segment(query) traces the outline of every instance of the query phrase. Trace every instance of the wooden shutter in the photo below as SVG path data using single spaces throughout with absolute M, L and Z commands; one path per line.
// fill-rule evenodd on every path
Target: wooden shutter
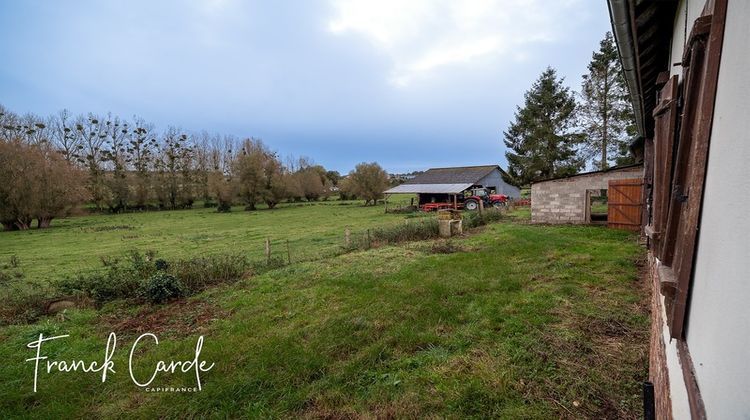
M 697 239 L 707 161 L 723 35 L 723 30 L 726 2 L 716 2 L 718 6 L 712 15 L 701 16 L 694 23 L 683 57 L 683 94 L 684 100 L 679 139 L 675 160 L 666 230 L 662 238 L 662 264 L 670 266 L 676 285 L 673 301 L 666 307 L 670 333 L 673 338 L 683 339 L 687 305 Z
M 651 226 L 653 243 L 652 248 L 657 257 L 662 258 L 663 237 L 668 215 L 670 190 L 672 171 L 674 142 L 677 117 L 678 76 L 674 75 L 667 81 L 659 93 L 659 101 L 653 112 L 655 123 L 655 129 L 653 145 L 653 157 L 652 213 Z

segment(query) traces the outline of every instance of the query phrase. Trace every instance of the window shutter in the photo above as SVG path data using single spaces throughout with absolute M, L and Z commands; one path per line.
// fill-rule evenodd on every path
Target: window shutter
M 652 235 L 653 243 L 652 248 L 658 258 L 662 259 L 663 247 L 663 240 L 668 214 L 671 179 L 672 175 L 673 154 L 677 114 L 678 77 L 675 75 L 667 81 L 659 93 L 659 101 L 653 112 L 655 121 L 653 161 L 652 220 Z
M 672 338 L 683 338 L 687 305 L 697 239 L 707 160 L 722 43 L 724 17 L 712 28 L 713 15 L 704 15 L 695 20 L 683 57 L 683 105 L 679 137 L 671 185 L 670 202 L 662 245 L 661 259 L 664 265 L 671 266 L 676 286 L 673 301 L 668 307 L 668 321 Z

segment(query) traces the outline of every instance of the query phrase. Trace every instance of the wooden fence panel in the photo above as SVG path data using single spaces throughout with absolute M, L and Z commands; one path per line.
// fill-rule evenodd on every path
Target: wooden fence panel
M 642 197 L 643 179 L 624 179 L 622 180 L 610 180 L 608 191 L 608 227 L 635 231 L 639 231 L 641 227 L 642 207 Z

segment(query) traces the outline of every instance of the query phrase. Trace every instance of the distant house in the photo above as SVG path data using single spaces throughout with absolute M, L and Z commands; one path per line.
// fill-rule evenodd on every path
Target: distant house
M 629 88 L 639 133 L 644 138 L 645 190 L 646 212 L 643 231 L 648 239 L 647 273 L 651 288 L 651 330 L 649 376 L 655 399 L 656 418 L 750 419 L 750 362 L 750 219 L 747 208 L 750 203 L 750 117 L 750 51 L 750 0 L 694 0 L 668 1 L 608 0 L 612 25 Z
M 452 167 L 444 168 L 433 168 L 419 174 L 400 185 L 385 191 L 385 194 L 418 194 L 420 205 L 431 202 L 451 202 L 454 195 L 458 195 L 473 187 L 484 187 L 495 193 L 507 195 L 511 198 L 520 198 L 520 192 L 518 188 L 509 184 L 503 180 L 504 171 L 497 165 L 485 165 L 481 166 Z

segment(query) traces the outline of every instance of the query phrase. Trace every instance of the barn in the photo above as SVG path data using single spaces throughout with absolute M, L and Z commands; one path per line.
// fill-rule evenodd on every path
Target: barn
M 498 165 L 484 165 L 478 166 L 431 168 L 400 185 L 385 191 L 386 196 L 393 194 L 417 194 L 419 205 L 430 203 L 451 203 L 463 195 L 466 190 L 476 187 L 487 188 L 491 193 L 502 194 L 512 198 L 520 198 L 520 190 L 516 187 L 507 183 L 503 180 L 504 172 Z
M 641 186 L 643 177 L 643 164 L 639 163 L 632 165 L 613 167 L 606 170 L 589 172 L 531 183 L 531 210 L 533 223 L 548 223 L 552 224 L 573 223 L 578 224 L 604 222 L 608 222 L 611 205 L 620 205 L 620 209 L 611 209 L 618 216 L 629 216 L 617 221 L 620 226 L 636 230 L 640 230 L 641 196 Z M 626 185 L 637 185 L 637 197 L 626 203 L 622 200 L 611 202 L 611 193 L 626 192 Z

